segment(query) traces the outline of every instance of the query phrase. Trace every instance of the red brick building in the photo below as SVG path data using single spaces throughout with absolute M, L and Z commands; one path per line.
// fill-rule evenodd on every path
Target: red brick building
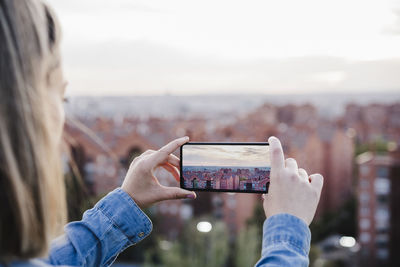
M 92 120 L 82 119 L 81 123 L 70 119 L 65 128 L 66 139 L 71 147 L 78 149 L 83 156 L 80 165 L 87 183 L 92 186 L 92 192 L 98 194 L 105 193 L 120 185 L 132 158 L 149 149 L 157 149 L 174 138 L 185 135 L 189 135 L 192 141 L 266 141 L 269 136 L 274 135 L 279 137 L 282 141 L 286 155 L 297 159 L 300 166 L 306 169 L 310 174 L 317 172 L 323 174 L 325 178 L 325 183 L 318 214 L 338 209 L 347 199 L 352 191 L 353 156 L 354 152 L 353 139 L 334 121 L 320 119 L 315 108 L 309 104 L 280 106 L 266 104 L 261 106 L 249 114 L 221 121 L 196 117 L 191 119 L 175 118 L 168 119 L 154 118 L 143 119 L 135 118 L 123 118 L 119 117 L 114 119 L 98 118 Z M 195 202 L 169 201 L 156 205 L 155 209 L 163 216 L 165 229 L 172 239 L 176 235 L 183 220 L 204 214 L 215 214 L 226 222 L 231 230 L 236 231 L 242 228 L 247 220 L 253 213 L 255 203 L 260 202 L 260 196 L 256 194 L 206 194 L 198 194 L 199 198 Z M 163 184 L 177 186 L 176 180 L 159 181 Z
M 357 220 L 358 222 L 358 240 L 361 246 L 360 257 L 361 266 L 400 266 L 400 261 L 397 254 L 400 242 L 400 175 L 400 154 L 398 151 L 383 155 L 379 155 L 368 152 L 357 156 L 358 172 L 357 194 L 358 204 Z

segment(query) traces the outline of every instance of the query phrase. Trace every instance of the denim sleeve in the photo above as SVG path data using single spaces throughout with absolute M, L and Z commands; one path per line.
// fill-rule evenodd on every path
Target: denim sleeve
M 261 258 L 256 264 L 255 267 L 268 266 L 308 266 L 309 262 L 308 254 L 310 249 L 311 234 L 308 227 L 304 221 L 290 214 L 278 214 L 268 218 L 264 223 L 263 228 L 262 253 Z
M 102 199 L 91 209 L 85 212 L 81 221 L 71 222 L 64 227 L 65 234 L 53 241 L 51 245 L 49 257 L 46 261 L 53 265 L 94 266 L 110 266 L 116 258 L 118 254 L 128 247 L 139 242 L 147 236 L 152 230 L 152 224 L 149 218 L 145 215 L 128 194 L 121 189 L 117 188 Z

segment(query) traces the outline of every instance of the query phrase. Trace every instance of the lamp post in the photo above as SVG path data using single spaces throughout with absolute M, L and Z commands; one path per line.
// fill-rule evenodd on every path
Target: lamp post
M 209 243 L 209 237 L 208 233 L 212 230 L 212 225 L 210 222 L 206 221 L 199 221 L 201 222 L 197 223 L 197 230 L 202 233 L 205 233 L 204 243 L 205 255 L 206 261 L 204 262 L 209 262 L 211 253 Z

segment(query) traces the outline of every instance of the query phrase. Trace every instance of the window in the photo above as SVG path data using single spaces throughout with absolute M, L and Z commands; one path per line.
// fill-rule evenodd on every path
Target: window
M 370 215 L 370 208 L 368 207 L 361 207 L 359 211 L 360 212 L 360 216 L 364 216 L 365 217 Z
M 360 242 L 363 243 L 368 243 L 371 239 L 371 237 L 369 233 L 367 232 L 362 232 L 360 236 Z
M 371 224 L 369 219 L 365 218 L 364 218 L 360 220 L 359 224 L 361 229 L 365 229 L 363 230 L 369 229 Z
M 389 252 L 387 248 L 379 248 L 378 250 L 377 248 L 376 254 L 377 258 L 381 260 L 387 260 L 389 257 Z
M 381 166 L 377 168 L 376 173 L 376 177 L 388 178 L 389 170 L 387 167 L 383 167 Z
M 389 221 L 390 214 L 389 210 L 387 206 L 378 206 L 375 213 L 375 220 L 382 220 Z
M 84 165 L 85 179 L 86 182 L 93 183 L 95 179 L 94 178 L 96 170 L 96 166 L 95 165 L 93 162 L 89 161 Z
M 387 178 L 381 177 L 379 176 L 375 179 L 374 184 L 375 193 L 379 195 L 386 195 L 390 193 L 390 180 Z
M 377 230 L 381 230 L 381 231 L 389 229 L 389 220 L 387 218 L 375 217 L 375 226 Z
M 378 205 L 382 205 L 387 206 L 389 201 L 389 195 L 377 195 L 376 200 Z
M 359 197 L 360 203 L 366 205 L 364 204 L 368 204 L 369 202 L 370 197 L 368 193 L 366 192 L 362 192 Z
M 376 233 L 379 234 L 388 234 L 389 230 L 388 228 L 386 229 L 376 229 Z
M 378 234 L 375 239 L 376 245 L 379 248 L 387 248 L 389 240 L 389 238 L 388 234 Z
M 360 182 L 360 187 L 364 189 L 365 189 L 369 188 L 370 184 L 369 180 L 365 179 L 361 179 Z

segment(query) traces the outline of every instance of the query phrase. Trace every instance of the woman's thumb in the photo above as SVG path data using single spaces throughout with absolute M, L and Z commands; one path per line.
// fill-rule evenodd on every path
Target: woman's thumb
M 186 198 L 191 199 L 195 199 L 196 197 L 196 196 L 195 192 L 186 190 L 181 188 L 175 187 L 164 187 L 165 193 L 165 199 L 163 200 L 174 199 L 184 199 Z

